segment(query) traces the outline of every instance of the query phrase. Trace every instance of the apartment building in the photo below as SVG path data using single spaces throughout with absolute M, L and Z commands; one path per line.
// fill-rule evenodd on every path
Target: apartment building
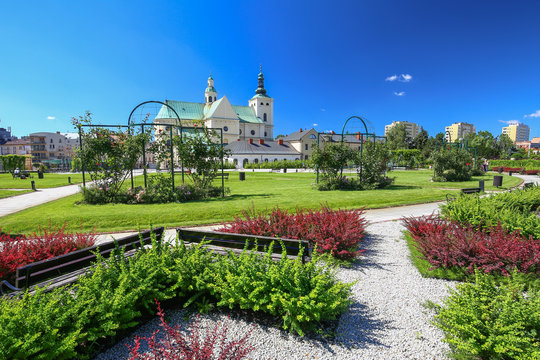
M 529 126 L 521 123 L 516 123 L 502 128 L 502 134 L 506 134 L 515 144 L 519 142 L 525 142 L 529 141 L 530 131 Z
M 31 148 L 32 159 L 33 163 L 44 163 L 54 167 L 68 167 L 73 157 L 74 151 L 79 145 L 78 134 L 70 133 L 65 133 L 63 134 L 59 132 L 54 133 L 50 132 L 37 132 L 29 135 Z
M 413 139 L 419 134 L 420 130 L 420 128 L 418 124 L 410 122 L 404 121 L 394 121 L 390 124 L 385 126 L 385 136 L 387 135 L 388 131 L 397 125 L 402 124 L 404 124 L 406 129 L 407 137 L 412 140 Z
M 19 140 L 15 140 L 9 141 L 1 145 L 0 144 L 1 154 L 4 155 L 31 155 L 31 145 L 30 141 L 21 139 Z M 27 170 L 32 170 L 32 162 L 30 156 L 26 162 L 25 166 Z
M 453 123 L 452 125 L 445 127 L 445 137 L 446 141 L 451 142 L 455 142 L 464 139 L 467 134 L 472 133 L 476 133 L 475 125 L 463 122 L 459 122 L 457 123 Z

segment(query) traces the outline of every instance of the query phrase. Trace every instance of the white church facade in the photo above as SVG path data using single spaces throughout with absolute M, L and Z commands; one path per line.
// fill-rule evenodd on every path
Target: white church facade
M 264 87 L 264 76 L 261 68 L 258 78 L 258 86 L 253 97 L 248 102 L 248 106 L 232 105 L 226 95 L 218 99 L 212 76 L 208 78 L 207 87 L 204 93 L 205 103 L 200 103 L 165 100 L 166 104 L 174 109 L 180 119 L 181 126 L 191 127 L 198 123 L 212 129 L 222 129 L 223 141 L 226 149 L 230 151 L 231 156 L 226 160 L 241 167 L 247 163 L 269 162 L 280 160 L 302 160 L 302 154 L 289 143 L 282 140 L 273 141 L 274 119 L 273 103 L 274 99 L 267 95 L 267 91 Z M 176 124 L 176 118 L 170 109 L 163 105 L 153 123 L 168 124 Z M 160 128 L 164 130 L 162 126 L 156 126 L 156 133 Z
M 261 139 L 268 141 L 273 141 L 273 103 L 274 99 L 267 95 L 267 91 L 264 87 L 264 76 L 261 69 L 258 78 L 258 86 L 253 97 L 248 102 L 248 106 L 231 105 L 226 95 L 218 99 L 213 77 L 208 77 L 208 84 L 204 94 L 205 103 L 200 103 L 166 100 L 165 103 L 174 109 L 178 115 L 182 125 L 188 127 L 197 122 L 202 122 L 207 128 L 222 128 L 223 142 L 227 144 L 235 141 L 252 139 L 257 141 Z M 153 122 L 174 124 L 176 120 L 169 108 L 163 106 Z

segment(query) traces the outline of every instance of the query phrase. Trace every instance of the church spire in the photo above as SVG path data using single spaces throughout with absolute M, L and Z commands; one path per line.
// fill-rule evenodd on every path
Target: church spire
M 264 96 L 266 96 L 266 90 L 264 87 L 264 78 L 262 70 L 262 65 L 260 65 L 260 72 L 258 76 L 258 87 L 256 91 L 256 94 Z
M 210 75 L 207 81 L 207 87 L 205 91 L 205 103 L 210 103 L 217 100 L 217 92 L 215 88 L 214 87 L 214 81 L 211 75 Z

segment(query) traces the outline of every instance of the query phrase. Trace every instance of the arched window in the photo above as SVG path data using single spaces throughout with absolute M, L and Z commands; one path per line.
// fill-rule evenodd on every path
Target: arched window
M 270 103 L 266 103 L 267 107 L 269 104 Z
M 243 167 L 245 167 L 249 162 L 249 160 L 248 159 L 244 159 L 243 162 Z
M 254 163 L 257 164 L 259 162 L 257 158 L 255 160 L 254 158 Z
M 238 159 L 234 158 L 236 159 L 233 159 L 233 164 L 236 166 L 238 163 Z
M 226 126 L 223 127 L 224 132 L 227 132 L 228 131 L 228 127 Z
M 266 122 L 267 122 L 267 115 L 265 112 L 263 116 L 263 121 Z
M 265 130 L 264 134 L 265 138 L 267 136 L 267 132 Z
M 218 100 L 217 99 L 217 97 L 214 97 L 214 101 Z
M 262 103 L 261 101 L 260 105 L 264 105 L 263 101 Z
M 242 130 L 240 128 L 239 132 L 240 136 L 242 134 Z
M 250 133 L 252 134 L 250 135 L 255 135 L 255 131 L 253 130 L 252 129 Z

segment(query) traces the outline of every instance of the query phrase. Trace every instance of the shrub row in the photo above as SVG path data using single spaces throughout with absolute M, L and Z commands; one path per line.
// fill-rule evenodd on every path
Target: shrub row
M 249 169 L 269 169 L 298 168 L 296 169 L 305 168 L 312 168 L 313 166 L 310 160 L 278 160 L 276 161 L 266 161 L 258 163 L 248 163 L 244 165 L 244 168 Z
M 526 170 L 540 170 L 540 160 L 527 159 L 525 160 L 490 160 L 490 168 L 496 167 L 517 168 L 522 168 Z
M 79 249 L 88 247 L 94 245 L 96 238 L 95 232 L 85 233 L 69 233 L 65 232 L 65 225 L 59 228 L 48 227 L 48 229 L 42 228 L 27 237 L 12 237 L 8 234 L 0 234 L 0 280 L 6 279 L 11 282 L 14 280 L 15 272 L 17 268 L 27 264 L 57 256 Z
M 208 198 L 219 197 L 222 193 L 222 188 L 213 186 L 201 187 L 190 184 L 183 184 L 173 188 L 172 181 L 169 176 L 163 175 L 157 175 L 148 177 L 147 189 L 140 186 L 133 188 L 115 190 L 103 185 L 92 185 L 88 187 L 81 187 L 83 196 L 84 202 L 90 204 L 121 203 L 127 204 L 150 203 L 184 202 Z M 225 192 L 230 192 L 227 187 Z
M 0 298 L 0 357 L 12 359 L 64 359 L 89 356 L 98 349 L 98 345 L 104 338 L 117 335 L 119 331 L 135 326 L 142 315 L 152 313 L 154 299 L 160 301 L 174 298 L 185 304 L 201 302 L 234 308 L 246 309 L 266 313 L 281 319 L 283 328 L 302 335 L 307 330 L 316 329 L 318 322 L 336 318 L 349 306 L 351 284 L 343 284 L 336 280 L 335 268 L 320 263 L 316 254 L 310 262 L 303 264 L 297 259 L 293 261 L 284 256 L 277 262 L 272 261 L 270 252 L 263 257 L 254 253 L 244 252 L 240 256 L 230 253 L 226 256 L 216 255 L 199 246 L 187 247 L 179 243 L 172 247 L 163 247 L 154 242 L 152 247 L 139 251 L 132 257 L 125 259 L 122 254 L 106 260 L 100 259 L 95 267 L 67 291 L 62 287 L 46 293 L 42 288 L 32 295 L 26 293 L 21 299 Z
M 268 212 L 257 212 L 253 209 L 242 212 L 242 216 L 237 216 L 234 221 L 218 231 L 243 234 L 307 240 L 322 253 L 328 253 L 339 259 L 346 260 L 354 258 L 363 251 L 357 248 L 363 238 L 367 221 L 362 216 L 364 210 L 333 210 L 324 205 L 319 211 L 298 209 L 295 213 L 290 213 L 277 207 Z
M 500 224 L 502 228 L 512 232 L 519 230 L 522 235 L 527 237 L 531 235 L 535 239 L 540 239 L 540 219 L 537 214 L 540 210 L 540 187 L 536 186 L 528 189 L 486 197 L 481 197 L 461 196 L 456 200 L 441 206 L 441 215 L 448 220 L 453 221 L 465 226 L 469 224 L 475 227 L 480 228 L 489 229 Z
M 540 289 L 529 289 L 526 293 L 523 286 L 511 280 L 506 283 L 500 284 L 491 276 L 477 272 L 475 282 L 458 284 L 456 289 L 444 302 L 442 306 L 436 306 L 435 324 L 445 333 L 445 341 L 451 346 L 453 358 L 462 359 L 520 359 L 525 360 L 540 359 Z
M 455 222 L 449 222 L 436 216 L 429 216 L 417 218 L 405 218 L 404 222 L 406 227 L 413 239 L 414 245 L 424 257 L 432 266 L 431 270 L 441 267 L 449 269 L 456 268 L 461 269 L 470 274 L 474 272 L 475 268 L 479 269 L 486 273 L 508 275 L 515 269 L 522 273 L 540 275 L 540 240 L 534 240 L 531 235 L 528 239 L 520 235 L 518 231 L 510 233 L 499 226 L 480 231 L 471 226 L 462 226 Z

